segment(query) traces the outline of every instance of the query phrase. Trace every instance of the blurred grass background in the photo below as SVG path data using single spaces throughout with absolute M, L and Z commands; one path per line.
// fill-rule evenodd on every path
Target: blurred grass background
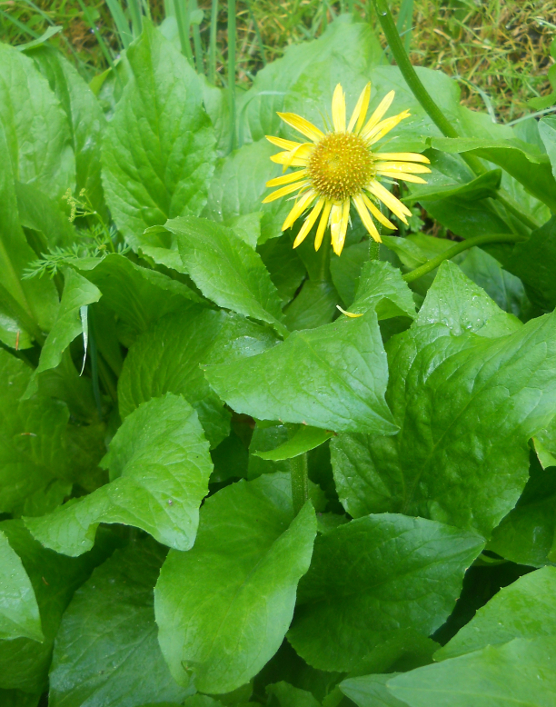
M 548 48 L 556 36 L 556 0 L 392 0 L 392 11 L 402 19 L 405 40 L 414 64 L 444 71 L 460 80 L 464 103 L 473 109 L 488 110 L 492 117 L 501 122 L 512 121 L 532 111 L 527 101 L 552 93 L 546 70 L 554 63 Z M 3 41 L 16 45 L 32 41 L 51 26 L 62 29 L 48 41 L 58 45 L 88 80 L 108 67 L 107 51 L 115 59 L 123 46 L 107 2 L 96 0 L 0 0 L 0 33 Z M 338 13 L 350 11 L 376 22 L 368 0 L 236 0 L 237 30 L 236 55 L 237 82 L 248 84 L 264 63 L 279 57 L 288 45 L 319 36 Z M 226 83 L 227 51 L 227 2 L 219 2 L 215 25 L 217 82 Z M 211 0 L 190 0 L 190 8 L 201 22 L 193 25 L 193 38 L 206 51 L 209 45 Z M 142 0 L 143 12 L 150 15 L 157 25 L 173 12 L 173 0 Z M 141 0 L 135 0 L 127 5 L 138 7 Z M 99 35 L 105 48 L 99 44 Z

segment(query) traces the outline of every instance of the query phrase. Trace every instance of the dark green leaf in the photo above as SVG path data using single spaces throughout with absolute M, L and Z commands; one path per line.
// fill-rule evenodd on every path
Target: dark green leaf
M 334 434 L 330 431 L 312 427 L 305 425 L 301 425 L 292 437 L 288 441 L 269 451 L 254 451 L 253 453 L 264 460 L 277 461 L 288 459 L 298 456 L 319 446 Z
M 44 640 L 38 608 L 33 588 L 19 557 L 11 547 L 5 534 L 0 531 L 0 640 L 24 637 L 40 642 Z
M 199 532 L 193 549 L 186 553 L 171 551 L 162 569 L 155 593 L 155 605 L 161 647 L 175 679 L 186 686 L 194 675 L 197 690 L 217 694 L 234 690 L 252 678 L 278 650 L 293 615 L 297 583 L 309 566 L 316 529 L 316 520 L 311 504 L 307 503 L 297 517 L 293 516 L 289 474 L 264 475 L 252 482 L 241 481 L 225 488 L 207 500 L 202 508 Z
M 400 629 L 413 629 L 426 636 L 439 627 L 451 612 L 460 591 L 465 570 L 481 551 L 485 541 L 476 535 L 425 519 L 391 514 L 380 514 L 360 518 L 318 537 L 310 570 L 299 586 L 296 615 L 288 638 L 298 653 L 312 666 L 326 670 L 352 671 L 362 665 L 368 653 L 390 637 L 391 632 Z
M 435 660 L 444 660 L 475 651 L 489 645 L 503 644 L 515 638 L 535 638 L 543 636 L 556 637 L 556 567 L 546 567 L 525 575 L 509 586 L 503 588 L 483 607 L 475 615 L 472 620 L 459 631 L 456 636 L 435 654 Z
M 257 249 L 284 304 L 290 302 L 304 279 L 306 272 L 304 265 L 293 248 L 288 238 L 279 238 L 268 241 Z
M 340 298 L 331 282 L 307 279 L 304 283 L 300 291 L 285 310 L 285 322 L 290 330 L 300 330 L 313 329 L 329 323 L 338 314 L 337 305 Z
M 208 447 L 195 411 L 182 397 L 169 394 L 162 398 L 155 398 L 143 404 L 128 416 L 112 440 L 109 452 L 102 462 L 110 471 L 111 482 L 88 495 L 66 504 L 51 515 L 27 520 L 27 525 L 37 539 L 46 546 L 63 553 L 74 556 L 79 555 L 92 547 L 98 523 L 122 523 L 142 528 L 162 543 L 185 550 L 193 545 L 197 529 L 200 503 L 208 491 L 208 479 L 212 470 Z
M 330 264 L 330 269 L 332 278 L 334 285 L 342 300 L 345 307 L 349 307 L 355 298 L 355 294 L 363 265 L 369 260 L 370 254 L 369 240 L 364 241 L 344 248 L 340 257 L 332 258 Z
M 499 646 L 488 646 L 481 650 L 434 665 L 423 667 L 387 681 L 387 687 L 393 695 L 404 701 L 411 707 L 501 707 L 512 707 L 518 704 L 540 707 L 552 707 L 556 700 L 556 638 L 518 639 Z
M 103 181 L 107 201 L 115 221 L 129 243 L 136 249 L 140 246 L 139 238 L 146 228 L 184 214 L 199 215 L 206 202 L 207 189 L 215 157 L 213 131 L 202 104 L 202 94 L 199 80 L 183 55 L 146 21 L 143 33 L 128 49 L 126 54 L 130 75 L 113 118 L 104 133 L 102 157 L 103 161 Z
M 456 197 L 458 201 L 469 202 L 478 201 L 490 197 L 496 197 L 497 191 L 500 185 L 502 173 L 500 169 L 489 171 L 470 181 L 464 184 L 444 185 L 422 186 L 413 187 L 410 196 L 403 199 L 404 202 L 410 204 L 424 200 L 429 201 L 434 201 L 451 197 Z
M 158 645 L 153 603 L 153 588 L 166 553 L 153 542 L 142 541 L 131 544 L 123 550 L 116 550 L 113 556 L 94 571 L 90 579 L 78 589 L 63 617 L 57 637 L 50 674 L 49 704 L 53 707 L 80 707 L 87 704 L 105 707 L 134 707 L 142 702 L 183 699 L 188 692 L 173 681 Z
M 270 703 L 269 707 L 304 707 L 319 707 L 319 704 L 311 692 L 293 686 L 283 681 L 281 682 L 272 684 L 267 686 L 266 692 L 270 699 Z
M 354 319 L 346 318 L 315 329 L 293 333 L 284 343 L 248 360 L 210 367 L 206 374 L 210 385 L 237 412 L 248 414 L 256 418 L 306 424 L 331 430 L 365 430 L 394 435 L 396 429 L 383 397 L 387 381 L 386 360 L 375 313 L 369 312 L 362 317 Z
M 344 694 L 348 697 L 359 707 L 407 707 L 407 703 L 400 700 L 391 694 L 386 685 L 387 682 L 397 675 L 395 673 L 391 674 L 372 674 L 345 680 L 340 684 L 340 688 Z

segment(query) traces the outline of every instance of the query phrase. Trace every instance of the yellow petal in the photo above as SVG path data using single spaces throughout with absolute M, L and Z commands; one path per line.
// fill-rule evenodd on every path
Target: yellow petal
M 407 222 L 405 216 L 411 216 L 411 213 L 407 207 L 394 196 L 382 185 L 374 179 L 366 188 L 389 208 L 401 221 L 407 225 Z
M 361 195 L 357 195 L 353 197 L 354 203 L 364 225 L 371 236 L 376 242 L 381 242 L 381 237 L 372 219 Z
M 336 305 L 336 308 L 343 314 L 351 318 L 357 318 L 363 316 L 362 312 L 358 314 L 357 313 L 353 313 L 345 310 L 341 307 L 338 305 Z
M 306 219 L 295 240 L 293 244 L 293 248 L 295 248 L 302 243 L 305 238 L 311 229 L 317 219 L 324 204 L 324 199 L 320 198 L 317 202 Z
M 325 135 L 317 127 L 302 117 L 292 113 L 282 113 L 278 112 L 277 114 L 281 119 L 299 132 L 315 142 L 321 139 Z
M 371 145 L 378 141 L 388 133 L 404 119 L 410 116 L 410 112 L 407 110 L 397 115 L 380 122 L 366 137 L 367 144 Z
M 316 194 L 313 190 L 309 190 L 299 198 L 285 220 L 281 230 L 284 231 L 291 227 L 296 220 L 301 214 L 312 202 L 316 196 Z
M 266 184 L 267 187 L 272 187 L 279 186 L 293 182 L 299 180 L 307 175 L 307 170 L 303 169 L 295 172 L 290 173 L 268 181 Z
M 430 160 L 425 156 L 421 154 L 417 153 L 375 153 L 376 159 L 381 160 L 395 161 L 412 162 L 419 162 L 427 164 L 430 164 Z
M 276 146 L 289 151 L 296 148 L 300 146 L 301 143 L 296 142 L 273 136 L 265 135 L 266 139 L 272 144 L 276 145 Z
M 291 193 L 300 189 L 304 186 L 308 185 L 308 182 L 302 182 L 300 183 L 296 183 L 283 187 L 272 193 L 265 198 L 262 203 L 269 203 L 275 200 Z
M 404 181 L 412 183 L 423 184 L 428 184 L 425 180 L 415 175 L 404 173 L 399 172 L 378 170 L 376 175 L 387 177 L 392 179 Z
M 333 205 L 331 201 L 326 201 L 325 204 L 316 234 L 314 243 L 315 251 L 318 251 L 322 243 L 324 235 L 328 222 L 331 210 Z
M 397 230 L 397 227 L 388 219 L 383 215 L 379 208 L 376 207 L 367 196 L 366 194 L 362 193 L 362 197 L 365 204 L 373 216 L 382 224 L 388 228 L 392 230 Z
M 293 151 L 291 152 L 282 152 L 272 156 L 270 158 L 273 162 L 284 165 L 285 167 L 296 166 L 301 166 L 306 167 L 307 165 L 308 159 L 304 157 L 297 157 L 293 156 Z
M 351 132 L 355 125 L 354 133 L 358 133 L 365 120 L 369 103 L 371 90 L 371 83 L 369 82 L 365 87 L 361 94 L 351 117 L 348 127 L 348 132 Z
M 336 132 L 345 132 L 346 128 L 346 113 L 345 96 L 341 84 L 337 84 L 333 95 L 332 104 L 332 116 L 334 128 Z
M 366 138 L 368 133 L 377 125 L 389 108 L 395 96 L 395 91 L 390 91 L 381 102 L 361 132 L 362 137 Z
M 415 164 L 407 162 L 402 162 L 376 161 L 376 168 L 379 170 L 384 170 L 394 172 L 419 173 L 431 173 L 430 169 L 424 165 L 420 164 Z
M 331 212 L 331 237 L 333 249 L 338 256 L 341 254 L 344 244 L 348 225 L 350 204 L 350 200 L 346 199 L 343 203 L 334 205 Z

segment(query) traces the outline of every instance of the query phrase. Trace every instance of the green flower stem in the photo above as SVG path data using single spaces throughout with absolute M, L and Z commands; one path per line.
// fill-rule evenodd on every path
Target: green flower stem
M 294 515 L 297 515 L 307 500 L 309 487 L 308 473 L 307 452 L 300 455 L 289 460 L 290 462 L 291 481 Z
M 408 283 L 412 282 L 432 271 L 440 265 L 445 260 L 450 259 L 462 252 L 472 247 L 496 243 L 515 243 L 528 240 L 520 235 L 510 234 L 490 234 L 469 239 L 458 243 L 441 254 L 433 258 L 417 268 L 405 274 L 402 278 Z
M 228 0 L 228 84 L 230 136 L 229 151 L 232 152 L 235 147 L 235 136 L 236 126 L 235 115 L 236 111 L 235 102 L 235 65 L 236 43 L 236 0 Z
M 410 89 L 431 119 L 440 130 L 444 136 L 451 138 L 459 138 L 460 134 L 439 108 L 430 95 L 417 75 L 402 42 L 389 8 L 387 0 L 373 0 L 376 12 L 392 53 L 401 72 Z M 487 171 L 477 157 L 462 154 L 462 157 L 477 176 Z
M 216 82 L 216 40 L 217 32 L 218 10 L 218 0 L 212 0 L 210 26 L 209 52 L 208 69 L 208 76 L 209 82 L 214 86 Z

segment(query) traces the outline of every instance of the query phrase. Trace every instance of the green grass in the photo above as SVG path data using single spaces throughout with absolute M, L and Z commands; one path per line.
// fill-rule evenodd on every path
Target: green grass
M 510 122 L 531 111 L 527 103 L 531 98 L 548 95 L 551 90 L 545 73 L 552 62 L 549 52 L 550 43 L 556 36 L 556 5 L 553 0 L 413 0 L 392 0 L 394 14 L 413 5 L 413 20 L 406 36 L 413 64 L 444 70 L 461 82 L 463 102 L 472 109 L 487 110 L 497 121 Z M 281 0 L 237 0 L 236 78 L 239 83 L 249 84 L 257 71 L 267 62 L 279 57 L 288 45 L 318 36 L 339 12 L 351 10 L 363 16 L 369 11 L 367 0 Z M 20 44 L 40 35 L 51 25 L 60 25 L 63 31 L 51 40 L 70 56 L 88 79 L 107 68 L 108 62 L 78 0 L 0 0 L 0 31 L 4 40 L 14 44 Z M 90 16 L 110 53 L 116 57 L 122 46 L 107 4 L 96 0 L 85 0 Z M 214 64 L 217 82 L 226 83 L 227 51 L 227 2 L 220 2 L 215 26 L 216 48 Z M 198 0 L 198 6 L 203 12 L 203 20 L 191 42 L 192 53 L 199 54 L 199 47 L 203 47 L 205 71 L 209 68 L 209 45 L 211 10 L 211 0 Z M 154 21 L 161 22 L 165 15 L 165 0 L 150 0 L 149 9 Z

